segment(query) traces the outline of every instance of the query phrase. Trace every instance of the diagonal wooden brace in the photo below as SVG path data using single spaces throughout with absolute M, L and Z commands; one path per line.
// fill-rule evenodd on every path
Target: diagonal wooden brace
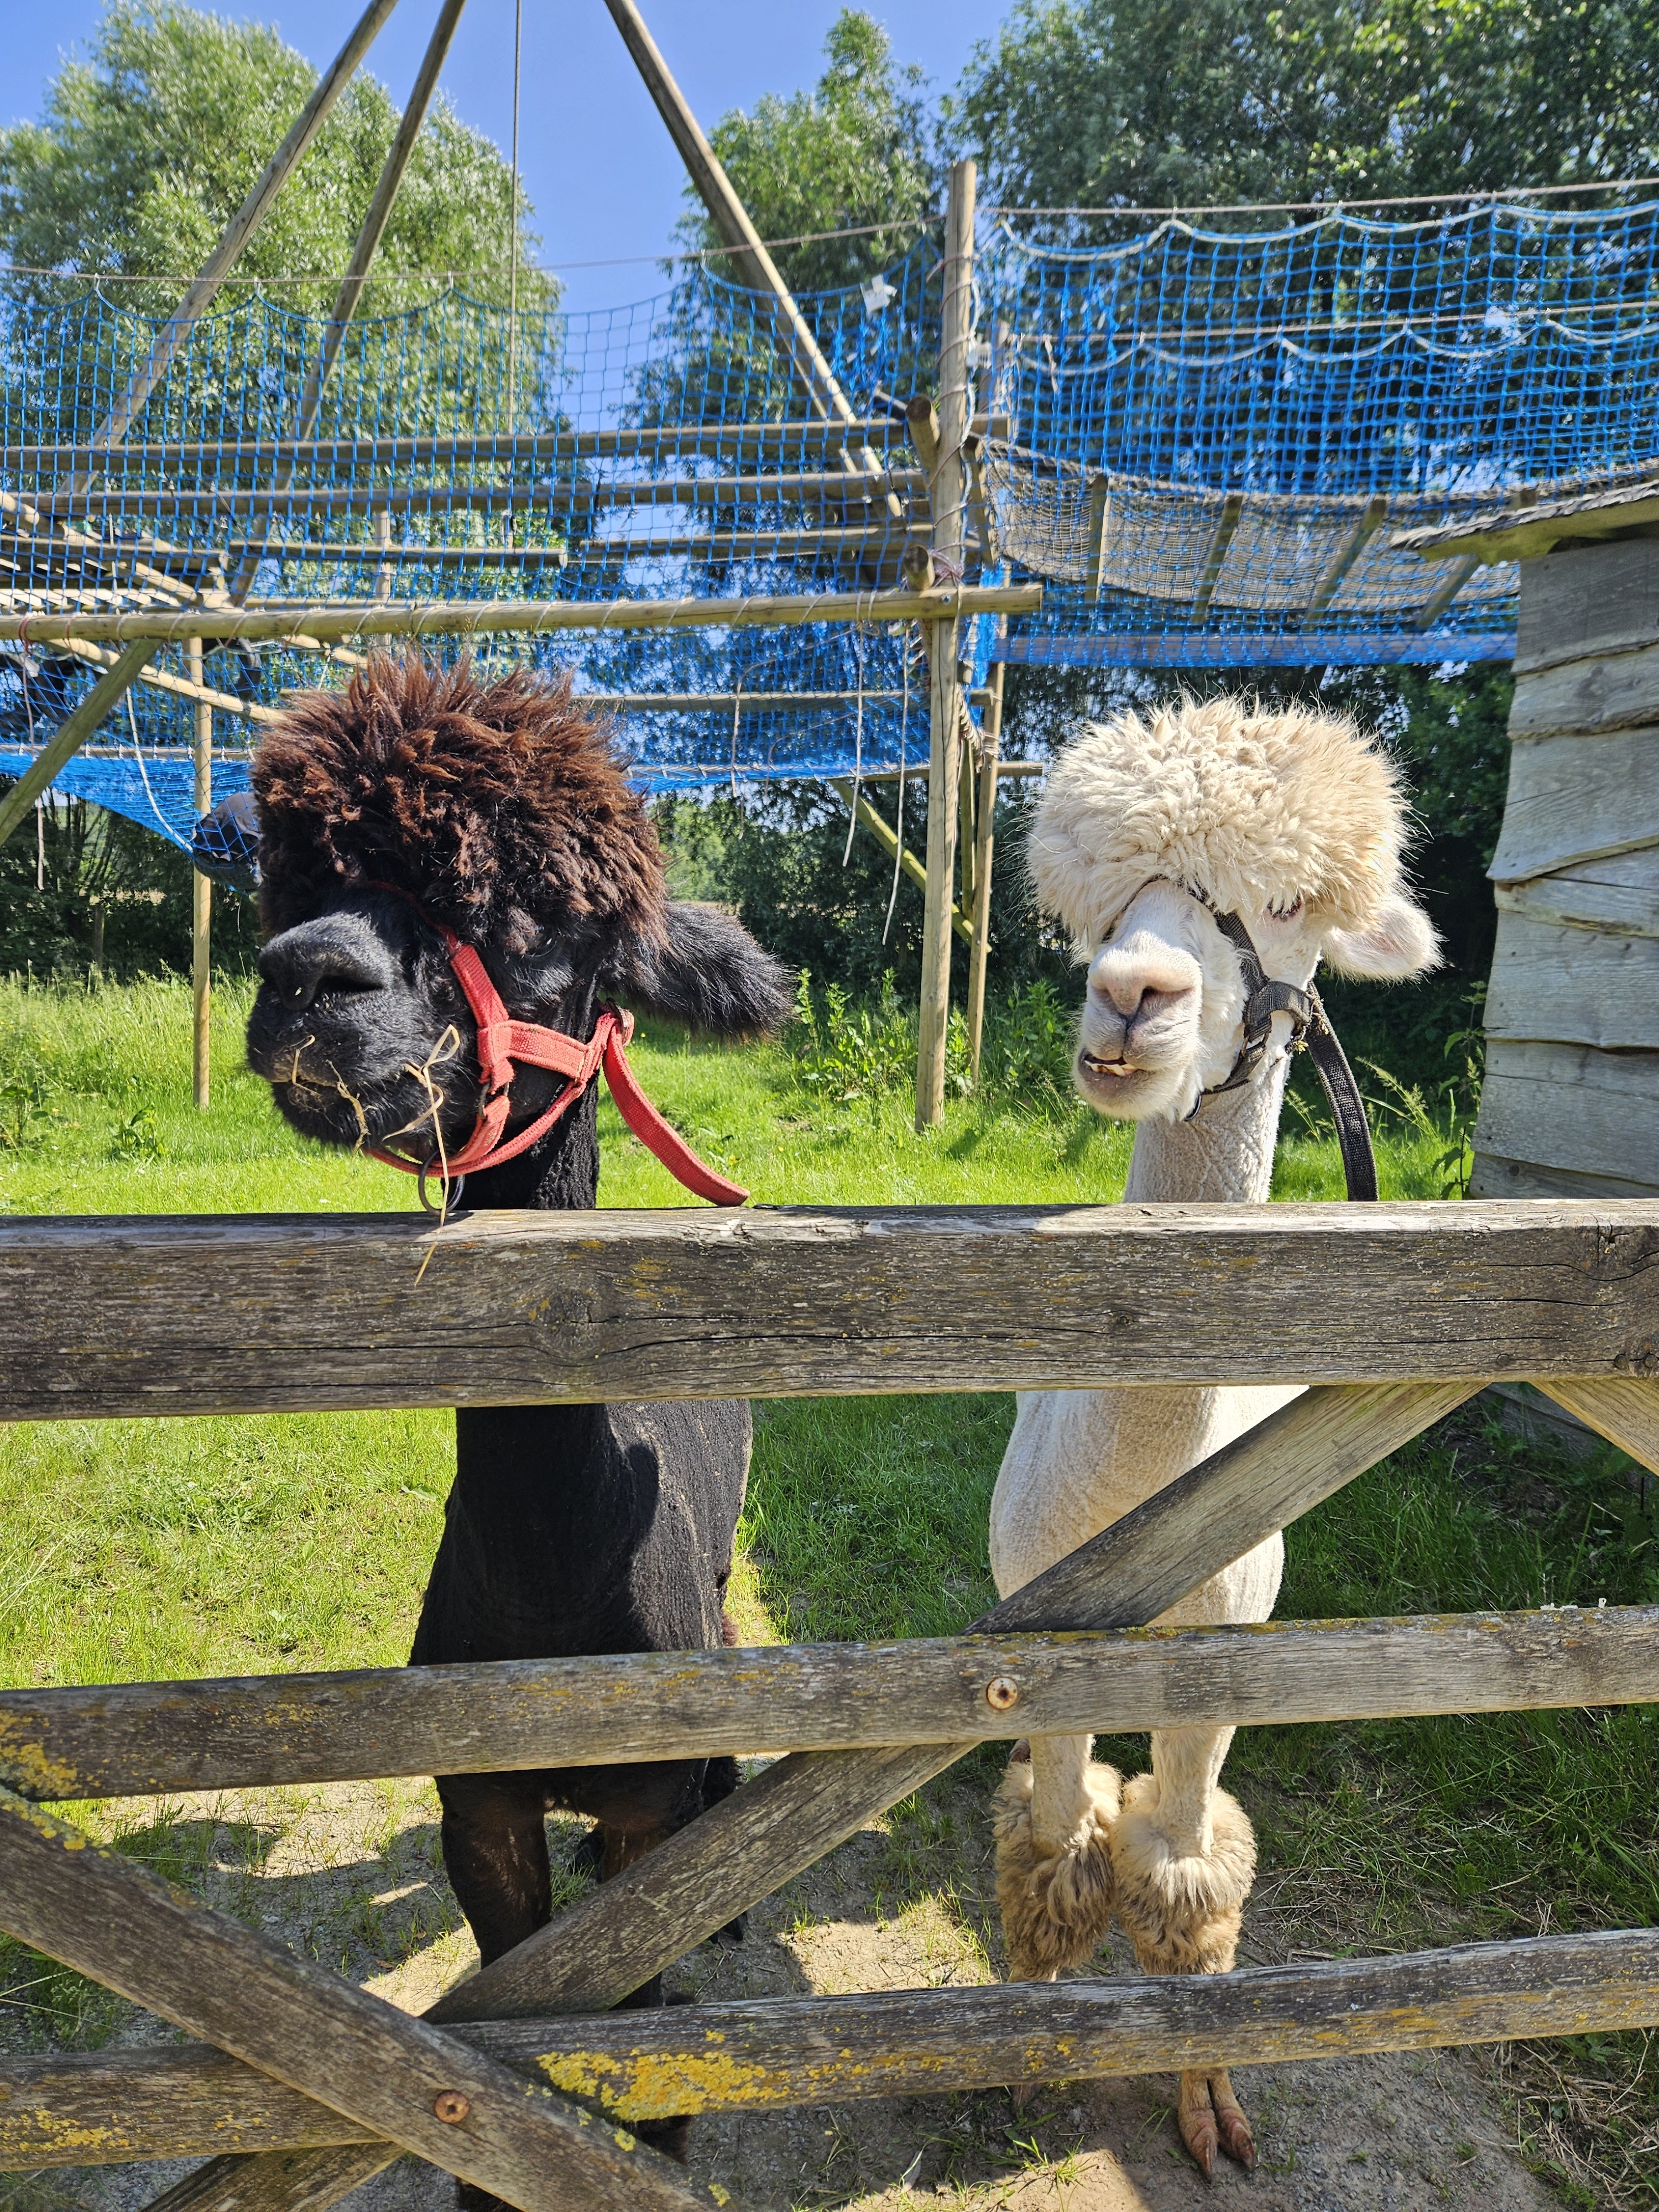
M 606 2009 L 974 1747 L 951 1743 L 878 1750 L 798 1753 L 779 1762 L 511 1952 L 442 1996 L 425 2017 L 435 2023 Z M 975 1624 L 981 1631 L 1140 1626 L 1474 1395 L 1482 1384 L 1474 1381 L 1320 1386 L 1306 1392 L 1070 1555 Z M 390 2143 L 219 2157 L 154 2201 L 149 2212 L 317 2212 L 380 2170 L 397 2154 Z
M 504 2066 L 208 1907 L 185 1891 L 9 1791 L 0 1788 L 0 1927 L 400 2145 L 529 2212 L 562 2212 L 577 2204 L 597 2212 L 702 2212 L 719 2199 L 690 2185 L 681 2170 L 614 2124 L 599 2119 L 553 2092 L 541 2092 Z

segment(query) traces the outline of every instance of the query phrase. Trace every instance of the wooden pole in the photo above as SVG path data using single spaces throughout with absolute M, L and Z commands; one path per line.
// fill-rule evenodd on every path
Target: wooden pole
M 335 300 L 319 354 L 303 392 L 294 435 L 296 440 L 307 440 L 319 412 L 325 388 L 343 342 L 345 331 L 360 302 L 465 1 L 445 0 L 398 128 Z
M 126 691 L 142 667 L 159 648 L 159 639 L 131 642 L 118 660 L 68 717 L 11 790 L 0 799 L 0 843 L 3 844 L 64 765 Z
M 319 129 L 395 5 L 397 0 L 371 0 L 342 49 L 221 238 L 176 312 L 158 337 L 145 363 L 92 437 L 94 448 L 118 444 L 167 368 L 195 320 L 204 313 L 240 254 L 265 219 L 280 191 L 311 146 Z M 70 490 L 84 490 L 88 479 L 84 475 L 71 480 Z
M 1037 612 L 1043 603 L 1041 586 L 1024 584 L 911 590 L 816 592 L 725 599 L 592 601 L 430 601 L 422 603 L 321 602 L 243 609 L 219 604 L 180 609 L 137 608 L 121 611 L 0 614 L 0 639 L 42 645 L 64 641 L 183 643 L 191 637 L 336 641 L 356 637 L 522 632 L 534 635 L 590 629 L 600 631 L 673 629 L 731 626 L 785 627 L 836 621 L 877 623 L 938 621 L 986 612 Z
M 319 415 L 325 386 L 364 289 L 465 0 L 445 0 L 405 109 L 337 295 L 315 362 L 301 395 L 294 434 L 295 441 L 307 441 Z M 231 587 L 231 597 L 239 603 L 244 599 L 258 572 L 259 556 L 252 551 L 245 554 Z M 292 476 L 292 461 L 280 467 L 271 480 L 276 489 L 285 489 Z
M 995 662 L 989 670 L 990 698 L 981 724 L 973 897 L 973 929 L 970 943 L 968 1017 L 970 1078 L 978 1085 L 981 1055 L 996 799 L 999 775 L 999 755 L 1003 696 L 1004 663 Z
M 732 266 L 748 288 L 770 296 L 777 331 L 793 370 L 819 416 L 848 423 L 856 419 L 853 409 L 727 175 L 665 64 L 633 0 L 606 0 L 606 4 L 688 170 L 717 234 L 732 251 Z M 873 476 L 881 473 L 878 456 L 867 447 L 856 453 L 842 449 L 848 471 Z M 901 511 L 895 495 L 885 495 L 889 517 L 896 520 Z
M 193 1101 L 198 1110 L 207 1110 L 210 1102 L 210 965 L 211 879 L 199 869 L 192 871 L 192 969 Z M 205 699 L 198 696 L 193 702 L 193 802 L 198 818 L 211 808 L 211 759 L 213 708 Z M 199 687 L 203 678 L 203 641 L 198 637 L 191 641 L 185 655 L 189 678 Z
M 956 619 L 950 617 L 930 624 L 930 744 L 926 893 L 915 1120 L 919 1133 L 943 1119 L 946 1040 L 949 1018 L 951 897 L 958 793 L 961 705 Z M 934 580 L 955 582 L 961 575 L 966 486 L 963 452 L 969 425 L 969 354 L 971 330 L 972 255 L 976 174 L 974 161 L 963 160 L 951 168 L 948 199 L 938 413 L 939 442 L 936 467 L 931 469 Z
M 771 295 L 778 326 L 792 363 L 818 416 L 851 422 L 854 413 L 723 167 L 665 64 L 633 0 L 605 0 L 608 8 L 724 244 L 732 249 L 732 266 L 749 289 Z

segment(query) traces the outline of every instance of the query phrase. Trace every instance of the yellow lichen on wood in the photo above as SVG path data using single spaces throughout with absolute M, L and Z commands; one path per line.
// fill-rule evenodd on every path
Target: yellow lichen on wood
M 874 2069 L 870 2063 L 856 2061 L 848 2049 L 817 2063 L 776 2066 L 716 2051 L 655 2052 L 635 2050 L 627 2052 L 570 2051 L 542 2054 L 535 2061 L 556 2088 L 632 2122 L 726 2111 L 757 2109 L 809 2102 L 820 2094 L 848 2095 Z M 948 2069 L 953 2062 L 942 2053 L 906 2052 L 903 2063 L 907 2074 Z
M 81 1778 L 74 1768 L 50 1758 L 40 1745 L 9 1716 L 0 1715 L 0 1777 L 13 1789 L 27 1797 L 61 1800 L 81 1796 Z

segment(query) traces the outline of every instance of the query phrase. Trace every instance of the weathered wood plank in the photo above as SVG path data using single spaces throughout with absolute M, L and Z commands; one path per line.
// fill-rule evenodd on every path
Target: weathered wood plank
M 847 2099 L 943 2094 L 1011 2083 L 1168 2073 L 1191 2067 L 1301 2062 L 1344 2055 L 1628 2029 L 1659 2024 L 1659 1930 L 1640 1929 L 1480 1944 L 1389 1958 L 1246 1969 L 1227 1976 L 1091 1980 L 752 2001 L 606 2015 L 471 2025 L 455 2032 L 477 2051 L 631 2122 L 672 2115 L 757 2110 Z M 90 2164 L 362 2140 L 345 2122 L 223 2053 L 191 2046 L 0 2062 L 0 2158 L 9 2169 Z
M 1192 1725 L 1251 1725 L 1659 1700 L 1659 1608 L 1631 1607 L 1579 1616 L 1560 1611 L 1007 1636 L 973 1635 L 872 1646 L 844 1643 L 0 1692 L 0 1779 L 27 1796 L 76 1799 L 445 1772 L 464 1772 L 1094 1731 L 1120 1733 Z M 1659 1385 L 1613 1383 L 1585 1388 L 1652 1393 Z
M 559 2096 L 526 2097 L 522 2080 L 504 2067 L 202 1904 L 186 1892 L 9 1791 L 0 1790 L 0 1927 L 267 2074 L 528 2212 L 567 2212 L 571 2206 L 687 2212 L 720 2200 L 690 2183 L 683 2170 Z M 434 2106 L 448 2091 L 465 2100 L 459 2118 L 446 2123 Z
M 1517 678 L 1509 720 L 1511 738 L 1533 738 L 1563 732 L 1594 734 L 1651 724 L 1659 720 L 1659 643 L 1595 653 L 1585 659 L 1566 661 Z
M 1476 519 L 1396 533 L 1390 542 L 1396 549 L 1417 550 L 1429 560 L 1443 560 L 1474 551 L 1486 562 L 1531 560 L 1564 542 L 1601 539 L 1633 528 L 1659 524 L 1659 489 L 1654 489 L 1650 471 L 1611 489 L 1603 488 Z
M 1652 1471 L 1659 1474 L 1659 1384 L 1637 1379 L 1608 1379 L 1583 1384 L 1557 1381 L 1539 1386 L 1560 1406 Z
M 1659 1340 L 1659 1212 L 1650 1204 L 1512 1207 L 1425 1206 L 1152 1206 L 477 1214 L 437 1227 L 420 1216 L 16 1218 L 0 1224 L 0 1324 L 7 1347 L 0 1414 L 13 1419 L 663 1398 L 1222 1382 L 1257 1370 L 1265 1343 L 1284 1382 L 1617 1373 Z
M 1478 1200 L 1528 1200 L 1567 1199 L 1596 1200 L 1606 1199 L 1655 1198 L 1659 1193 L 1654 1186 L 1636 1180 L 1577 1171 L 1516 1160 L 1477 1147 L 1469 1183 L 1469 1196 Z
M 1609 855 L 1550 874 L 1494 887 L 1498 911 L 1516 912 L 1534 920 L 1648 937 L 1659 937 L 1659 846 L 1650 846 L 1622 854 Z
M 1559 737 L 1518 740 L 1511 744 L 1506 807 L 1499 838 L 1488 873 L 1493 879 L 1508 882 L 1544 874 L 1585 860 L 1659 842 L 1659 730 L 1650 726 L 1595 738 Z
M 1659 939 L 1626 936 L 1539 921 L 1512 912 L 1499 915 L 1484 1020 L 1488 1037 L 1583 1044 L 1613 1050 L 1659 1050 Z
M 902 1750 L 797 1753 L 765 1770 L 720 1806 L 501 1959 L 445 1995 L 427 2016 L 447 2021 L 606 2008 L 950 1764 L 969 1746 L 961 1742 Z M 1313 1389 L 1028 1585 L 975 1626 L 987 1633 L 1020 1628 L 1115 1629 L 1148 1622 L 1273 1530 L 1306 1510 L 1462 1402 L 1476 1386 L 1467 1382 Z M 150 2212 L 319 2212 L 386 2163 L 384 2145 L 218 2158 L 150 2207 Z
M 631 2122 L 690 2112 L 750 2112 L 849 2097 L 926 2097 L 1025 2081 L 1075 2081 L 1206 2066 L 1264 2066 L 1364 2053 L 1618 2031 L 1659 2025 L 1659 1930 L 1624 1929 L 1595 1936 L 1552 1936 L 1308 1966 L 1249 1966 L 1237 1973 L 1103 1982 L 1006 1982 L 983 1989 L 887 1989 L 856 1997 L 783 1997 L 553 2020 L 479 2022 L 455 2033 L 483 2054 Z M 127 2051 L 0 2063 L 0 2156 L 9 2166 L 100 2166 L 124 2159 L 186 2159 L 227 2148 L 297 2148 L 318 2142 L 363 2142 L 346 2122 L 222 2053 L 191 2044 L 173 2051 Z
M 1489 1041 L 1475 1148 L 1506 1158 L 1581 1173 L 1616 1176 L 1659 1190 L 1659 1053 L 1609 1053 L 1583 1045 L 1494 1038 Z
M 1517 652 L 1512 666 L 1517 678 L 1561 661 L 1659 642 L 1659 538 L 1650 537 L 1562 550 L 1525 562 L 1521 572 Z

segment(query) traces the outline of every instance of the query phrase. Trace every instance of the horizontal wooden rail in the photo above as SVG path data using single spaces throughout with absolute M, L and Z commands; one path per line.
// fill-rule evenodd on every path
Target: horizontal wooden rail
M 798 626 L 820 622 L 884 623 L 942 620 L 981 613 L 1037 611 L 1042 600 L 1040 585 L 960 586 L 924 592 L 908 590 L 824 591 L 730 599 L 666 598 L 659 599 L 318 603 L 277 609 L 228 605 L 194 606 L 173 615 L 149 608 L 106 613 L 0 615 L 0 638 L 46 645 L 70 637 L 105 643 L 137 639 L 183 642 L 189 637 L 276 640 L 304 633 L 320 639 L 507 633 L 547 634 L 577 629 L 649 631 L 702 627 Z M 619 544 L 618 553 L 630 556 L 636 549 Z
M 1614 1200 L 1407 1205 L 611 1211 L 465 1214 L 440 1227 L 420 1215 L 18 1218 L 0 1223 L 0 1417 L 15 1419 L 1053 1388 L 1231 1382 L 1266 1372 L 1281 1382 L 1650 1376 L 1659 1365 L 1659 1200 Z
M 451 2033 L 485 2057 L 629 2120 L 884 2096 L 934 2094 L 1009 2084 L 1170 2072 L 1190 2067 L 1293 2063 L 1351 2054 L 1628 2029 L 1659 2024 L 1659 1930 L 1643 1929 L 1480 1944 L 1390 1958 L 1246 1969 L 1231 1975 L 1026 1984 L 780 1999 L 458 2026 Z M 192 2045 L 0 2060 L 0 2163 L 20 2169 L 374 2142 L 371 2132 L 221 2051 Z
M 498 459 L 619 457 L 720 453 L 738 447 L 764 451 L 908 442 L 911 427 L 902 415 L 845 422 L 817 419 L 795 422 L 677 425 L 606 431 L 286 440 L 261 439 L 124 444 L 116 448 L 54 444 L 0 447 L 0 471 L 38 467 L 56 473 L 74 468 L 122 470 L 141 465 L 264 465 L 272 460 L 360 466 L 398 461 L 477 462 Z M 972 435 L 1005 441 L 1012 433 L 1007 416 L 978 416 L 972 424 Z
M 364 1778 L 1077 1733 L 1340 1720 L 1659 1701 L 1659 1607 L 1057 1633 L 635 1654 L 0 1692 L 0 1781 L 29 1797 L 66 1800 Z

